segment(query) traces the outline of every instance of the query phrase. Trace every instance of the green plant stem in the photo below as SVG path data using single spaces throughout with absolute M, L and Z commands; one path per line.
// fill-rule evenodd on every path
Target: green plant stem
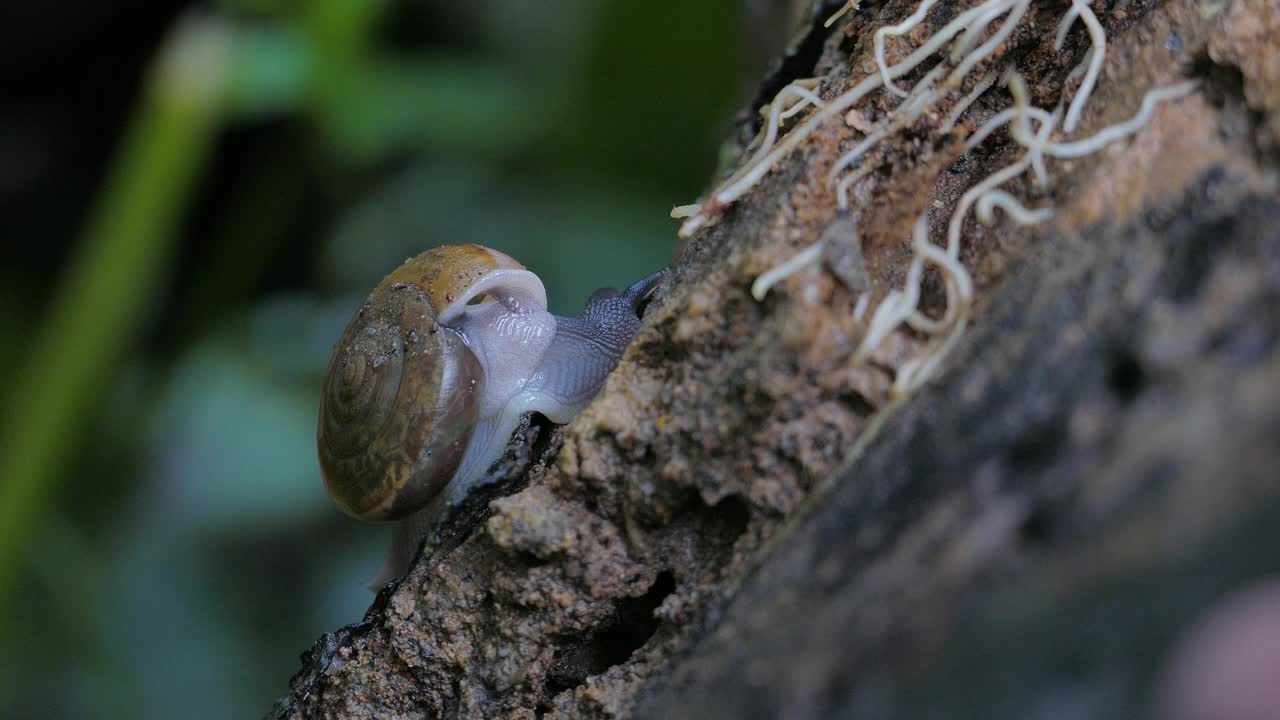
M 32 338 L 5 418 L 0 419 L 0 610 L 38 525 L 89 428 L 84 422 L 151 311 L 163 273 L 169 267 L 174 231 L 204 165 L 224 114 L 228 69 L 231 59 L 231 30 L 209 19 L 185 19 L 175 30 L 150 71 L 143 96 L 100 197 L 90 215 L 80 246 L 45 317 Z

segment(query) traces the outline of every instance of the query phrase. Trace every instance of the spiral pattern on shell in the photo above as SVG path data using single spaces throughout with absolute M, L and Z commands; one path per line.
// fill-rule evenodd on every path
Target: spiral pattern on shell
M 466 245 L 436 248 L 406 262 L 375 288 L 347 327 L 335 350 L 324 382 L 317 433 L 318 454 L 327 489 L 338 505 L 351 516 L 375 520 L 400 518 L 427 504 L 449 482 L 463 457 L 477 419 L 483 375 L 480 363 L 455 331 L 436 322 L 446 304 L 465 298 L 467 292 L 490 268 L 523 267 L 501 253 Z

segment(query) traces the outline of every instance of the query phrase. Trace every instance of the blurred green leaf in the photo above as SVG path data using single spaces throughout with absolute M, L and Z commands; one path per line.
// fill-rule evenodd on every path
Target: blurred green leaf
M 244 349 L 249 359 L 278 382 L 307 391 L 314 390 L 316 404 L 319 397 L 319 386 L 335 344 L 362 298 L 353 296 L 324 303 L 300 296 L 274 298 L 262 303 L 250 313 L 247 319 L 244 341 Z
M 228 614 L 224 599 L 230 588 L 220 586 L 190 542 L 141 527 L 121 538 L 99 608 L 97 621 L 113 670 L 125 678 L 116 694 L 123 697 L 131 709 L 145 709 L 146 716 L 198 720 L 258 716 L 263 696 L 269 697 L 271 683 L 265 669 L 256 661 L 254 638 Z
M 199 176 L 224 108 L 230 35 L 226 25 L 209 19 L 188 19 L 175 30 L 150 73 L 145 98 L 91 216 L 72 268 L 64 277 L 56 300 L 29 346 L 22 384 L 16 389 L 0 431 L 0 545 L 0 609 L 31 529 L 38 522 L 74 448 L 81 447 L 74 437 L 105 383 L 108 375 L 147 315 L 148 303 L 168 262 L 173 229 L 188 197 L 188 188 Z
M 374 33 L 376 24 L 388 6 L 390 0 L 309 0 L 301 5 L 300 29 L 322 63 L 335 67 L 348 62 L 354 57 L 364 54 L 375 38 Z
M 318 86 L 313 109 L 335 150 L 363 163 L 393 150 L 427 146 L 484 157 L 496 157 L 524 144 L 543 130 L 547 114 L 528 97 L 524 97 L 508 71 L 497 65 L 446 58 L 405 61 L 371 61 L 357 72 L 346 72 L 314 78 Z
M 566 110 L 545 147 L 567 168 L 576 168 L 584 175 L 612 173 L 617 187 L 657 189 L 686 193 L 671 204 L 690 202 L 704 184 L 715 159 L 715 143 L 723 133 L 740 90 L 732 78 L 741 53 L 738 0 L 705 0 L 701 2 L 658 1 L 645 3 L 618 1 L 602 3 L 580 65 L 562 70 L 575 78 L 569 93 L 560 100 Z
M 242 116 L 255 116 L 275 114 L 296 109 L 304 97 L 309 70 L 306 49 L 291 32 L 280 28 L 255 27 L 242 29 L 237 35 L 234 52 L 234 60 L 229 72 L 229 104 L 235 115 Z
M 336 513 L 323 489 L 315 456 L 315 428 L 320 382 L 333 342 L 349 318 L 349 308 L 295 300 L 270 303 L 252 315 L 238 332 L 222 335 L 197 346 L 180 361 L 162 397 L 149 445 L 159 450 L 152 462 L 150 481 L 155 484 L 154 499 L 174 521 L 174 532 L 234 534 L 257 528 L 300 524 L 327 512 Z
M 477 210 L 477 200 L 498 183 L 498 170 L 480 162 L 466 163 L 441 162 L 420 164 L 387 181 L 351 208 L 330 234 L 319 264 L 319 284 L 324 291 L 357 294 L 357 301 L 388 273 L 406 259 L 428 248 L 443 244 L 476 241 L 468 232 L 466 220 Z

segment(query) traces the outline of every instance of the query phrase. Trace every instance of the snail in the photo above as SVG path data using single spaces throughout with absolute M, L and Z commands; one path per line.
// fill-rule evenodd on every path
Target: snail
M 477 245 L 450 245 L 431 249 L 407 261 L 384 278 L 356 312 L 334 349 L 323 385 L 317 431 L 318 457 L 326 489 L 342 511 L 361 520 L 398 520 L 387 561 L 370 587 L 375 589 L 407 572 L 423 533 L 488 479 L 488 470 L 502 455 L 523 414 L 535 411 L 557 425 L 567 423 L 591 401 L 639 328 L 641 310 L 667 269 L 641 280 L 620 294 L 608 287 L 592 294 L 579 318 L 560 317 L 547 312 L 545 289 L 540 279 L 509 255 Z

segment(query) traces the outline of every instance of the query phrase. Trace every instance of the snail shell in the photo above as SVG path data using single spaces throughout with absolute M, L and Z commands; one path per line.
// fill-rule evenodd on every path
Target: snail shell
M 372 292 L 347 327 L 332 356 L 323 387 L 317 434 L 318 454 L 326 488 L 343 512 L 365 520 L 400 519 L 425 505 L 446 486 L 461 463 L 476 422 L 485 379 L 480 362 L 459 333 L 443 323 L 446 318 L 482 295 L 485 282 L 498 270 L 523 270 L 523 266 L 507 255 L 475 245 L 451 245 L 430 250 L 412 258 L 388 275 Z

